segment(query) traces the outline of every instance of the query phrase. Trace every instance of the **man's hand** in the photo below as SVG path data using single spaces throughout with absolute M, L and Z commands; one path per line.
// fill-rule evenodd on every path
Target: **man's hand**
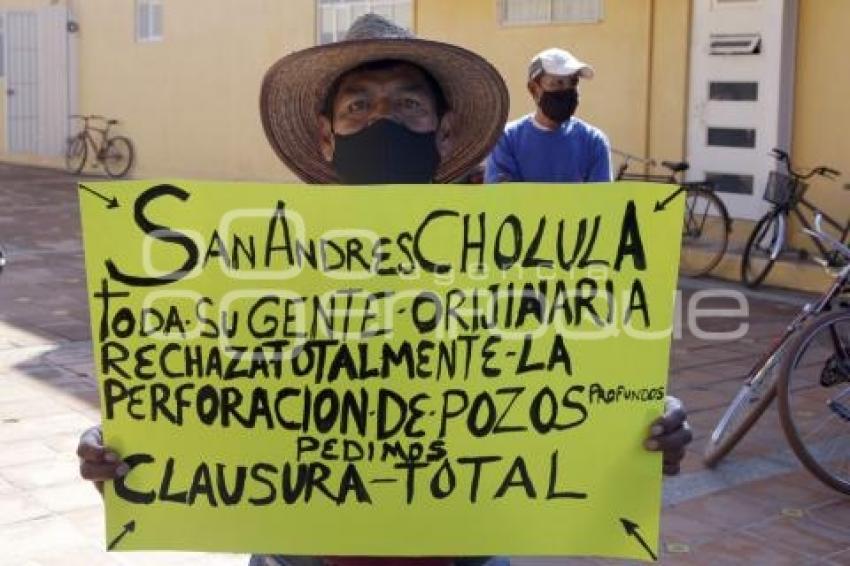
M 646 450 L 663 452 L 663 474 L 668 475 L 677 475 L 680 470 L 680 464 L 685 455 L 686 447 L 692 440 L 693 436 L 689 425 L 686 420 L 687 416 L 682 402 L 675 397 L 669 396 L 665 398 L 665 414 L 653 422 L 650 428 L 650 436 L 645 442 Z
M 126 475 L 129 469 L 126 463 L 122 462 L 118 454 L 104 447 L 101 427 L 99 425 L 86 430 L 81 436 L 77 451 L 80 461 L 80 474 L 85 480 L 93 481 L 96 488 L 102 493 L 104 481 L 108 481 Z

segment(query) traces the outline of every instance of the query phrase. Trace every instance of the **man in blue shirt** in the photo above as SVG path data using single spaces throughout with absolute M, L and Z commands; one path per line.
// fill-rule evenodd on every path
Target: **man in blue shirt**
M 485 182 L 607 182 L 612 180 L 609 140 L 601 130 L 573 116 L 578 104 L 578 84 L 580 78 L 593 78 L 593 69 L 564 50 L 553 48 L 537 54 L 531 61 L 528 77 L 528 89 L 537 106 L 536 112 L 508 124 L 503 135 L 487 160 Z

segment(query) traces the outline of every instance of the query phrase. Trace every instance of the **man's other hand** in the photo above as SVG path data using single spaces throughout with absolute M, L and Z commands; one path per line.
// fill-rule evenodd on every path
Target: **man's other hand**
M 126 475 L 130 468 L 120 458 L 117 453 L 103 446 L 102 428 L 98 425 L 87 430 L 81 435 L 76 454 L 80 457 L 80 474 L 82 478 L 94 482 L 95 487 L 102 493 L 104 481 L 109 481 Z
M 686 453 L 686 446 L 692 441 L 693 437 L 682 402 L 676 397 L 668 396 L 665 400 L 665 414 L 653 422 L 650 428 L 650 436 L 645 442 L 646 450 L 663 452 L 663 474 L 668 475 L 677 475 L 680 470 L 680 464 Z

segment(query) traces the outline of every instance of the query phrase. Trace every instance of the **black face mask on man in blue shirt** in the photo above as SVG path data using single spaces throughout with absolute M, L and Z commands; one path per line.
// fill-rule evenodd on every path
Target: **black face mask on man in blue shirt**
M 391 119 L 381 119 L 355 133 L 346 135 L 335 135 L 335 144 L 332 164 L 339 178 L 342 183 L 359 185 L 405 183 L 403 184 L 432 183 L 440 161 L 436 141 L 436 132 L 417 133 Z
M 569 120 L 573 116 L 578 105 L 578 90 L 574 88 L 570 88 L 563 90 L 549 91 L 544 90 L 541 95 L 539 103 L 540 108 L 544 115 L 551 120 L 560 124 Z

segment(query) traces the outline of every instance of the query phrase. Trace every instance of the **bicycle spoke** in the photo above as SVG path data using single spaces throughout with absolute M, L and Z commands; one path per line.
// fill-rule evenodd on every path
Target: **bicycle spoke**
M 707 200 L 706 201 L 704 210 L 699 215 L 703 220 L 703 226 L 708 214 L 708 213 L 711 207 L 711 201 Z M 698 203 L 694 204 L 695 209 Z
M 825 418 L 821 424 L 817 425 L 817 427 L 806 432 L 804 438 L 812 438 L 819 432 L 824 429 L 827 425 L 832 424 L 834 420 L 839 418 L 833 414 Z

